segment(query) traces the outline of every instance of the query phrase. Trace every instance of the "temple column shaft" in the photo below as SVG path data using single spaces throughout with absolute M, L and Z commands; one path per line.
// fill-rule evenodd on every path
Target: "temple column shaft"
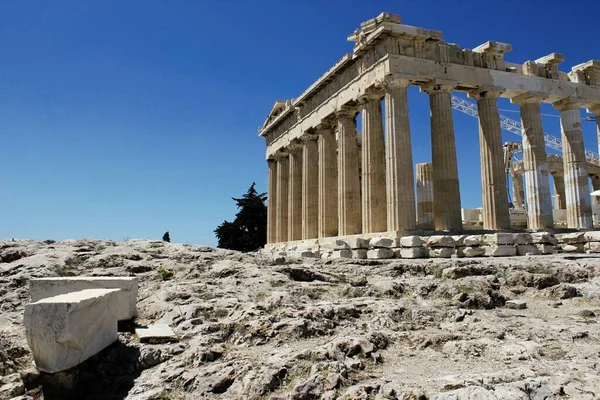
M 336 139 L 333 130 L 328 125 L 317 129 L 318 139 L 318 199 L 319 203 L 318 210 L 318 237 L 326 237 L 337 236 L 338 232 L 337 185 L 337 170 Z
M 276 211 L 277 183 L 277 162 L 274 160 L 268 160 L 268 186 L 267 225 L 267 243 L 275 243 L 277 240 L 277 226 L 276 221 L 277 215 Z
M 395 82 L 387 88 L 385 100 L 386 126 L 386 138 L 385 142 L 386 152 L 387 222 L 387 230 L 399 232 L 414 230 L 416 226 L 415 196 L 411 140 L 407 91 L 408 81 L 404 82 Z
M 562 101 L 554 104 L 560 113 L 563 153 L 563 159 L 565 182 L 566 208 L 567 210 L 567 226 L 570 228 L 580 229 L 593 227 L 589 185 L 588 181 L 587 166 L 581 124 L 579 105 L 566 101 Z
M 277 233 L 277 242 L 284 242 L 288 240 L 288 201 L 289 193 L 288 195 L 289 181 L 289 159 L 286 153 L 285 155 L 279 155 L 277 161 L 277 189 L 276 193 Z
M 433 170 L 434 202 L 434 229 L 440 231 L 454 231 L 462 229 L 461 205 L 454 128 L 452 115 L 451 96 L 452 86 L 438 84 L 434 82 L 423 87 L 422 90 L 428 92 L 430 97 L 432 158 Z
M 559 173 L 552 173 L 555 192 L 555 209 L 566 209 L 565 188 L 564 180 L 564 176 L 563 172 Z
M 302 146 L 295 143 L 289 146 L 290 155 L 289 158 L 289 180 L 288 221 L 288 240 L 290 241 L 302 239 Z
M 525 204 L 524 199 L 524 194 L 523 175 L 518 173 L 511 172 L 511 176 L 513 192 L 513 205 L 518 208 L 524 208 Z
M 528 228 L 533 230 L 553 228 L 552 206 L 550 193 L 548 165 L 545 148 L 540 106 L 541 99 L 533 96 L 520 96 L 511 100 L 520 106 L 520 112 L 523 129 L 523 165 L 525 180 L 527 201 Z
M 417 204 L 418 226 L 421 229 L 433 229 L 433 170 L 432 163 L 420 163 L 416 165 L 416 198 Z
M 318 234 L 318 175 L 318 148 L 316 135 L 306 135 L 303 138 L 302 165 L 302 239 L 310 239 L 317 238 Z
M 383 125 L 380 98 L 371 96 L 364 96 L 362 100 L 362 149 L 362 233 L 386 232 L 386 202 L 385 173 L 385 150 L 383 134 Z
M 356 122 L 353 114 L 348 112 L 338 114 L 338 226 L 338 235 L 349 235 L 361 233 L 361 215 L 360 192 L 359 161 L 359 155 L 356 134 Z
M 480 155 L 482 187 L 483 221 L 484 229 L 498 230 L 510 228 L 509 211 L 506 175 L 504 163 L 500 118 L 497 105 L 497 99 L 501 92 L 492 88 L 482 87 L 470 95 L 478 101 Z

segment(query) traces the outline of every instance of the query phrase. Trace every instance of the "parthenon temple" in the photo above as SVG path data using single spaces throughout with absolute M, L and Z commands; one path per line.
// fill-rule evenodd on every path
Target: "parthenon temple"
M 477 103 L 482 189 L 481 229 L 486 232 L 511 232 L 505 157 L 498 103 L 499 96 L 506 98 L 519 107 L 522 126 L 522 160 L 511 168 L 514 204 L 520 203 L 526 211 L 526 232 L 546 232 L 555 228 L 550 181 L 552 175 L 557 196 L 555 207 L 566 209 L 566 228 L 589 231 L 593 226 L 590 175 L 595 186 L 600 180 L 598 160 L 586 160 L 580 113 L 581 107 L 600 117 L 600 61 L 592 60 L 574 67 L 567 73 L 558 70 L 564 56 L 558 52 L 516 65 L 503 59 L 512 48 L 511 44 L 489 41 L 470 50 L 443 40 L 442 32 L 403 24 L 399 15 L 384 13 L 363 23 L 348 38 L 354 45 L 352 54 L 346 54 L 296 99 L 276 102 L 259 133 L 266 140 L 268 171 L 268 247 L 284 243 L 324 243 L 342 239 L 387 237 L 396 240 L 409 235 L 458 234 L 464 231 L 451 96 L 453 91 L 464 92 Z M 411 84 L 430 97 L 431 163 L 413 165 L 407 89 Z M 546 155 L 541 109 L 541 103 L 550 103 L 560 115 L 563 157 Z M 360 112 L 361 126 L 357 130 L 356 117 Z

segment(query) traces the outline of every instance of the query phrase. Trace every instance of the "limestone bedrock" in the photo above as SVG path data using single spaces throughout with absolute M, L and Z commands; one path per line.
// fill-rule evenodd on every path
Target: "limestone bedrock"
M 127 320 L 132 318 L 137 315 L 136 309 L 136 305 L 138 290 L 138 277 L 56 277 L 51 278 L 35 278 L 30 280 L 30 302 L 35 302 L 42 299 L 87 289 L 121 289 L 117 296 L 117 316 L 119 320 Z
M 79 364 L 117 340 L 117 306 L 119 302 L 119 289 L 89 289 L 42 299 L 36 302 L 25 305 L 24 322 L 28 343 L 38 370 L 51 373 L 66 370 Z

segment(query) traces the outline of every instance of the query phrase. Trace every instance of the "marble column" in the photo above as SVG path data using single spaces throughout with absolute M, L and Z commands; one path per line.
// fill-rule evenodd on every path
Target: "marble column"
M 289 181 L 289 155 L 285 152 L 277 153 L 277 175 L 276 208 L 276 232 L 277 242 L 286 242 L 288 239 L 288 201 L 289 193 L 288 195 Z
M 565 187 L 564 180 L 564 172 L 559 172 L 552 173 L 553 180 L 555 192 L 555 200 L 554 209 L 566 209 Z
M 560 113 L 563 153 L 563 160 L 565 180 L 566 210 L 567 208 L 567 225 L 569 228 L 582 229 L 593 227 L 592 214 L 587 169 L 587 162 L 585 155 L 579 105 L 566 99 L 553 104 Z
M 302 144 L 298 143 L 293 143 L 288 146 L 289 156 L 289 185 L 288 214 L 288 241 L 301 240 L 302 238 L 302 157 Z
M 595 212 L 595 211 L 600 203 L 600 196 L 592 196 L 592 205 L 597 207 L 592 207 L 593 222 L 596 227 L 600 222 L 600 214 Z M 592 185 L 592 189 L 593 191 L 600 190 L 600 176 L 596 175 L 590 175 Z
M 385 140 L 386 169 L 387 209 L 387 231 L 391 231 L 404 233 L 416 229 L 416 221 L 414 177 L 407 91 L 410 81 L 397 81 L 390 82 L 386 87 L 385 104 L 386 127 Z
M 496 88 L 484 86 L 470 93 L 470 96 L 477 100 L 478 107 L 480 154 L 482 187 L 483 223 L 484 229 L 497 230 L 510 228 L 509 209 L 507 186 L 507 180 L 504 162 L 501 127 L 500 126 L 500 118 L 497 105 L 497 100 L 502 91 Z
M 361 96 L 362 114 L 362 233 L 385 232 L 387 223 L 386 218 L 387 211 L 386 206 L 385 167 L 385 149 L 383 133 L 383 125 L 381 107 L 381 95 L 375 94 Z
M 600 163 L 600 105 L 596 105 L 590 108 L 589 107 L 588 112 L 592 113 L 596 118 L 596 128 L 597 136 L 598 152 L 599 158 L 597 161 L 599 165 Z
M 453 86 L 433 81 L 421 87 L 421 90 L 429 94 L 430 98 L 431 130 L 431 137 L 433 172 L 434 200 L 434 228 L 438 231 L 458 231 L 462 230 L 461 204 L 454 128 L 452 115 L 451 96 Z
M 359 161 L 359 154 L 356 133 L 356 123 L 354 112 L 350 110 L 345 110 L 336 114 L 338 131 L 338 233 L 340 236 L 357 234 L 361 233 L 361 215 L 360 192 Z
M 432 163 L 420 163 L 416 165 L 416 195 L 417 207 L 418 227 L 421 229 L 433 229 L 433 206 L 434 202 L 433 179 L 433 168 Z
M 272 159 L 267 160 L 268 166 L 268 182 L 267 225 L 267 243 L 271 244 L 277 241 L 276 207 L 277 187 L 277 162 Z
M 322 124 L 317 127 L 316 132 L 318 136 L 318 237 L 328 237 L 337 236 L 338 232 L 338 221 L 337 170 L 336 138 L 331 125 L 327 124 Z
M 311 134 L 307 134 L 302 137 L 303 150 L 302 148 L 302 230 L 302 240 L 317 238 L 318 234 L 318 179 L 319 175 L 318 170 L 318 154 L 317 135 Z
M 524 193 L 523 177 L 522 173 L 518 173 L 514 171 L 511 171 L 511 175 L 513 194 L 513 206 L 516 208 L 525 208 Z
M 553 228 L 553 219 L 549 180 L 548 164 L 546 155 L 540 106 L 542 99 L 534 95 L 524 94 L 511 99 L 511 102 L 520 105 L 520 112 L 523 129 L 523 166 L 525 178 L 527 211 L 528 217 L 528 229 L 532 230 L 549 229 Z

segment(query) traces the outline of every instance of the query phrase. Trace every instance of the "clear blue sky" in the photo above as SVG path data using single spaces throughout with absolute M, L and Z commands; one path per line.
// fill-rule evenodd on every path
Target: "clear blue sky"
M 236 210 L 230 197 L 242 195 L 254 180 L 259 190 L 266 191 L 265 142 L 256 134 L 275 100 L 296 97 L 353 46 L 345 38 L 362 22 L 384 11 L 401 14 L 406 24 L 443 31 L 445 40 L 471 48 L 491 39 L 513 44 L 514 49 L 505 59 L 518 63 L 554 52 L 564 53 L 566 60 L 561 69 L 568 72 L 572 66 L 600 56 L 597 21 L 600 3 L 593 0 L 569 3 L 557 0 L 535 1 L 331 1 L 241 1 L 96 1 L 92 0 L 30 1 L 4 0 L 0 2 L 0 238 L 63 239 L 85 237 L 111 238 L 161 237 L 168 229 L 174 242 L 216 244 L 213 229 L 225 219 L 232 219 Z M 476 119 L 455 113 L 463 207 L 480 207 L 481 195 Z M 428 96 L 415 89 L 409 92 L 415 163 L 430 161 Z M 596 149 L 594 123 L 585 123 L 586 148 Z M 560 135 L 559 118 L 546 117 L 545 131 Z M 504 100 L 500 107 L 517 110 Z M 519 140 L 507 132 L 504 140 Z M 518 113 L 503 113 L 518 120 Z M 550 106 L 544 112 L 557 114 Z

